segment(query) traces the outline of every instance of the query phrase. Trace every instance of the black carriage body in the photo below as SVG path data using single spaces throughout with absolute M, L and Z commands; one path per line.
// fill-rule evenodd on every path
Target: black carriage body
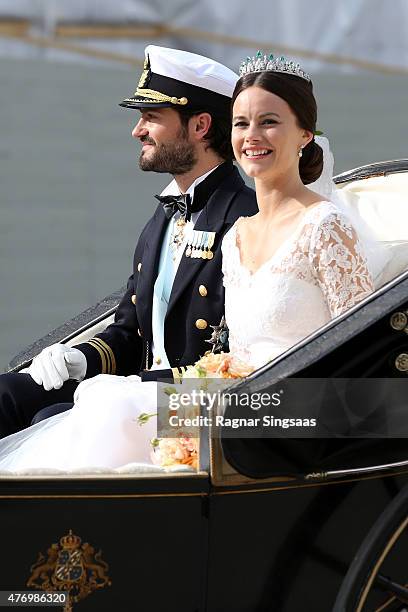
M 390 502 L 408 481 L 408 437 L 382 441 L 339 441 L 311 454 L 303 443 L 291 464 L 283 451 L 269 440 L 211 440 L 208 460 L 203 452 L 199 474 L 131 475 L 80 477 L 46 476 L 4 477 L 0 479 L 0 530 L 2 545 L 0 590 L 20 591 L 35 587 L 27 585 L 47 574 L 47 559 L 55 550 L 81 550 L 77 570 L 101 586 L 72 606 L 74 610 L 131 612 L 135 610 L 157 612 L 327 612 L 332 610 L 344 576 L 365 535 Z M 390 323 L 391 316 L 408 310 L 408 274 L 404 274 L 255 374 L 241 384 L 241 388 L 267 390 L 278 381 L 295 376 L 314 377 L 407 377 L 406 372 L 396 368 L 397 358 L 408 351 L 408 335 L 403 329 L 395 330 Z M 84 318 L 45 340 L 44 344 L 74 337 L 97 320 L 89 311 Z M 387 166 L 375 164 L 345 177 L 349 181 L 384 172 L 408 169 L 408 162 Z M 387 569 L 401 573 L 408 551 L 408 542 L 404 542 L 397 555 L 390 559 Z M 18 370 L 42 347 L 40 343 L 13 362 Z M 86 543 L 92 546 L 93 556 L 85 556 Z M 99 321 L 111 313 L 105 306 L 105 315 L 98 312 Z M 377 601 L 383 601 L 380 588 Z
M 74 609 L 96 612 L 145 610 L 151 612 L 238 612 L 283 611 L 327 612 L 331 610 L 347 569 L 361 542 L 376 519 L 408 479 L 406 475 L 328 484 L 287 486 L 280 484 L 273 489 L 262 486 L 213 488 L 205 476 L 134 480 L 42 481 L 2 483 L 0 501 L 1 505 L 2 569 L 0 581 L 1 590 L 19 591 L 27 589 L 27 583 L 40 553 L 46 558 L 48 549 L 71 531 L 100 552 L 108 567 L 106 574 L 110 583 L 74 605 Z M 401 557 L 394 562 L 401 565 Z

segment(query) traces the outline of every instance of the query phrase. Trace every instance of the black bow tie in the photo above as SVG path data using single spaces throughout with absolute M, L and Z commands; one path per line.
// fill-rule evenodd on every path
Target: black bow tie
M 177 196 L 167 195 L 169 196 L 163 196 L 155 195 L 155 198 L 159 200 L 163 206 L 164 212 L 167 219 L 170 219 L 178 210 L 183 218 L 187 221 L 189 221 L 191 217 L 192 208 L 191 203 L 191 196 L 188 194 L 182 194 Z
M 232 162 L 228 161 L 221 164 L 213 171 L 209 175 L 209 176 L 197 185 L 194 190 L 194 197 L 192 202 L 190 194 L 184 194 L 177 196 L 162 196 L 156 195 L 155 197 L 162 203 L 165 214 L 168 219 L 172 217 L 178 210 L 183 217 L 189 222 L 192 213 L 201 211 L 206 205 L 211 198 L 212 194 L 220 185 L 233 171 L 233 166 Z

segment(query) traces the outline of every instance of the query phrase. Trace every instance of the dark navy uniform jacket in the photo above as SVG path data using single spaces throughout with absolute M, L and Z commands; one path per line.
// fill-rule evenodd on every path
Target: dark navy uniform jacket
M 183 255 L 175 277 L 164 323 L 165 349 L 175 376 L 178 368 L 194 363 L 211 347 L 206 341 L 211 337 L 211 325 L 218 325 L 224 312 L 224 291 L 221 266 L 222 262 L 221 244 L 223 236 L 240 216 L 249 216 L 258 212 L 254 190 L 246 186 L 238 171 L 231 162 L 224 162 L 196 187 L 194 200 L 199 189 L 207 201 L 195 225 L 196 230 L 216 232 L 212 259 L 193 258 Z M 102 373 L 125 375 L 143 373 L 143 379 L 163 377 L 172 373 L 158 369 L 147 373 L 151 365 L 152 319 L 153 288 L 157 275 L 162 242 L 168 222 L 160 203 L 153 216 L 145 226 L 136 247 L 132 275 L 129 279 L 126 292 L 117 309 L 114 323 L 86 343 L 77 346 L 87 357 L 87 378 Z

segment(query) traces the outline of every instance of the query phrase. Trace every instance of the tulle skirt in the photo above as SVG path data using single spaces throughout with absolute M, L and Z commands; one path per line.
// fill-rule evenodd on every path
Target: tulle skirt
M 141 425 L 138 417 L 142 414 L 155 414 L 157 410 L 157 382 L 142 382 L 138 376 L 125 377 L 104 375 L 100 375 L 80 383 L 74 397 L 75 403 L 73 409 L 42 421 L 22 431 L 0 440 L 0 471 L 18 471 L 55 470 L 70 471 L 80 469 L 85 471 L 90 468 L 109 469 L 135 463 L 155 470 L 151 460 L 151 440 L 157 436 L 157 420 L 154 415 Z

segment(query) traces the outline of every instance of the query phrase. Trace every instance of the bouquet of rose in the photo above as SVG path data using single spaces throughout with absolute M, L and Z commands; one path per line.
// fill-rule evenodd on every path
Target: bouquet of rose
M 152 441 L 153 451 L 151 454 L 152 462 L 157 465 L 164 467 L 170 467 L 176 465 L 183 465 L 190 466 L 196 470 L 198 467 L 198 454 L 199 438 L 185 437 L 181 434 L 178 438 L 166 438 L 156 439 Z
M 185 465 L 197 469 L 198 465 L 198 460 L 199 438 L 188 436 L 185 432 L 179 431 L 177 437 L 156 439 L 152 440 L 152 444 L 153 450 L 151 456 L 153 464 L 168 468 L 177 465 Z M 254 367 L 244 362 L 230 353 L 222 353 L 216 354 L 208 352 L 193 365 L 188 367 L 183 375 L 183 379 L 210 379 L 214 378 L 233 379 L 239 379 L 248 375 L 254 371 Z M 173 387 L 169 390 L 173 391 Z
M 216 354 L 210 352 L 205 354 L 202 358 L 193 365 L 188 367 L 182 378 L 214 378 L 237 379 L 245 377 L 254 371 L 254 367 L 242 361 L 231 353 L 220 353 Z

